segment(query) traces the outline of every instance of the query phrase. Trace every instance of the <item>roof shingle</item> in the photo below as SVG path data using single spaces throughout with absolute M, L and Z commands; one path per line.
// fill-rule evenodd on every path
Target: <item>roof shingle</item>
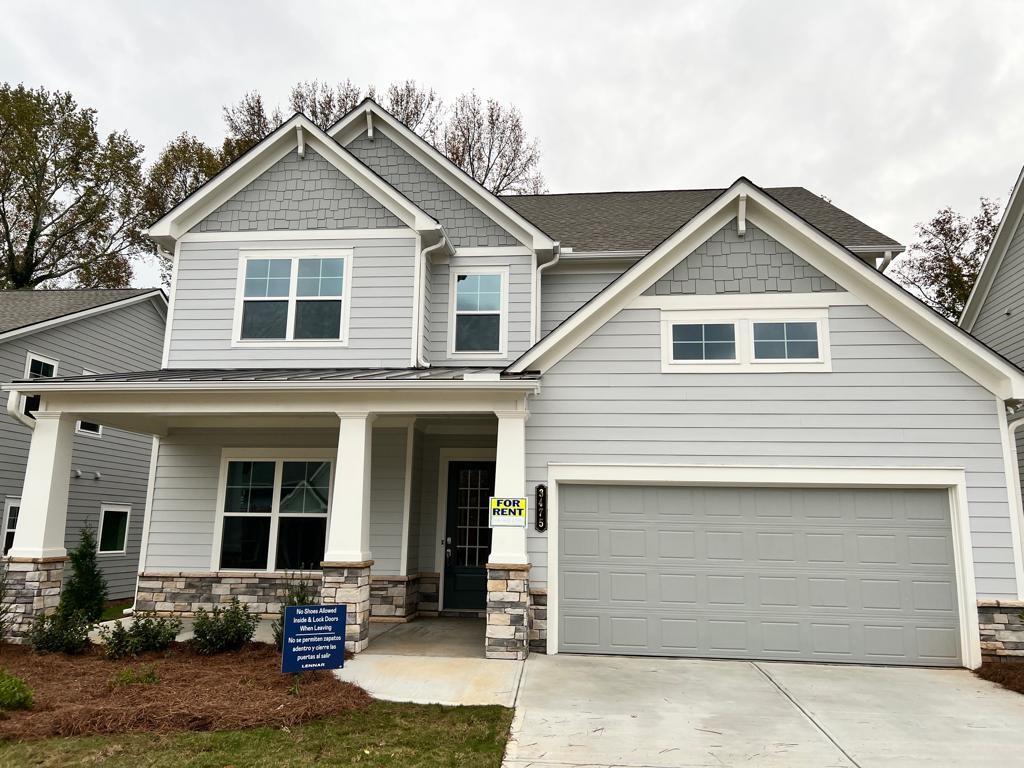
M 0 290 L 0 333 L 5 333 L 144 294 L 151 293 L 156 289 L 73 289 L 51 290 Z

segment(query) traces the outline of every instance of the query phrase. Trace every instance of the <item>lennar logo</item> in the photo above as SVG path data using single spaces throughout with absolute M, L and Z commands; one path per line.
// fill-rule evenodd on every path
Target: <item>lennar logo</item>
M 489 501 L 490 517 L 490 527 L 522 527 L 526 525 L 527 519 L 527 498 L 513 498 L 491 497 Z

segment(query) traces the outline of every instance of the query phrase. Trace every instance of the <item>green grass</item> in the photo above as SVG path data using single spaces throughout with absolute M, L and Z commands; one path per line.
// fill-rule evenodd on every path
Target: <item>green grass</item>
M 132 605 L 133 601 L 130 599 L 126 600 L 109 601 L 104 605 L 104 609 L 100 619 L 101 622 L 124 618 L 124 610 Z
M 182 766 L 193 768 L 305 768 L 336 766 L 434 768 L 500 768 L 513 711 L 502 707 L 452 707 L 375 702 L 366 708 L 329 719 L 287 729 L 266 728 L 237 731 L 65 738 L 0 745 L 0 767 L 55 768 L 62 766 L 101 765 L 107 768 L 168 768 Z

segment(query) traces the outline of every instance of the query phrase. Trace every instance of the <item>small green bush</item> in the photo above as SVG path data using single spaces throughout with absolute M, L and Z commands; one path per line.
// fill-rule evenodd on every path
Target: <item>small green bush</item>
M 241 604 L 236 596 L 227 608 L 215 607 L 210 613 L 201 608 L 195 612 L 193 644 L 198 653 L 208 655 L 240 649 L 252 639 L 260 617 L 249 613 L 247 606 Z
M 81 613 L 91 622 L 99 621 L 103 613 L 107 595 L 107 586 L 97 561 L 97 545 L 95 537 L 90 529 L 86 528 L 82 530 L 79 545 L 68 553 L 70 572 L 65 575 L 61 593 L 60 612 L 67 615 Z
M 105 646 L 105 654 L 108 659 L 120 659 L 151 651 L 164 651 L 173 643 L 182 628 L 182 623 L 179 619 L 158 617 L 151 613 L 138 613 L 129 627 L 125 621 L 115 621 L 112 627 L 101 627 L 99 631 Z
M 116 688 L 125 687 L 133 685 L 154 685 L 159 683 L 159 679 L 155 667 L 150 666 L 136 670 L 128 667 L 119 671 L 112 676 L 109 682 L 110 688 Z
M 92 624 L 82 612 L 67 614 L 58 610 L 55 614 L 37 616 L 31 627 L 27 639 L 29 645 L 38 653 L 59 652 L 67 654 L 79 654 L 89 645 L 89 634 Z
M 0 668 L 0 710 L 22 710 L 31 708 L 33 701 L 33 694 L 31 688 L 21 679 Z
M 283 629 L 285 614 L 285 608 L 289 606 L 310 605 L 318 603 L 319 598 L 311 582 L 303 577 L 290 585 L 286 599 L 282 601 L 279 616 L 271 623 L 271 628 L 275 645 L 280 651 L 283 643 Z

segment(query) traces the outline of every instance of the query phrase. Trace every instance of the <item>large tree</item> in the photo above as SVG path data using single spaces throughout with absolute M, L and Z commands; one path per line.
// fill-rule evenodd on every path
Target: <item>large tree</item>
M 916 225 L 917 239 L 893 265 L 892 275 L 934 309 L 954 321 L 960 317 L 996 232 L 1001 208 L 999 201 L 983 197 L 979 200 L 979 211 L 972 216 L 966 216 L 947 206 L 939 211 L 927 222 Z
M 111 133 L 104 139 L 98 135 L 95 110 L 80 107 L 71 94 L 2 83 L 0 91 L 0 288 L 32 288 L 42 284 L 71 284 L 82 287 L 127 287 L 132 277 L 131 259 L 142 245 L 143 207 L 138 193 L 142 185 L 142 146 L 123 133 Z

